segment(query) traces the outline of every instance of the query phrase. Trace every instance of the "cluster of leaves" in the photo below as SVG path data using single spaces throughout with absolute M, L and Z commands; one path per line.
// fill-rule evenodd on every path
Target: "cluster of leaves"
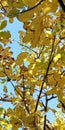
M 58 1 L 56 0 L 16 0 L 1 0 L 0 5 L 0 7 L 2 11 L 0 14 L 1 23 L 0 28 L 0 79 L 0 83 L 2 84 L 6 82 L 8 83 L 9 82 L 14 89 L 14 92 L 9 94 L 8 90 L 8 86 L 4 85 L 3 89 L 4 95 L 0 95 L 0 101 L 10 102 L 13 104 L 14 108 L 8 108 L 6 111 L 4 108 L 0 108 L 0 129 L 8 130 L 11 129 L 13 130 L 21 128 L 24 130 L 62 130 L 60 129 L 65 130 L 64 116 L 65 110 L 65 13 L 59 5 Z M 19 21 L 24 23 L 23 27 L 26 31 L 19 30 L 20 41 L 18 42 L 21 47 L 22 45 L 23 50 L 22 52 L 18 54 L 17 58 L 12 57 L 12 52 L 10 51 L 10 47 L 7 47 L 7 44 L 10 43 L 13 45 L 13 42 L 11 42 L 11 35 L 9 31 L 4 31 L 4 29 L 7 25 L 7 21 L 6 18 L 8 17 L 10 23 L 14 22 L 14 17 L 16 17 Z M 48 104 L 50 101 L 55 99 L 55 97 L 58 101 L 57 107 L 61 109 L 61 113 L 63 113 L 63 118 L 58 118 L 60 117 L 56 115 L 57 111 L 53 106 L 53 110 Z M 50 119 L 47 118 L 47 114 L 49 110 L 52 111 L 56 119 L 55 123 L 50 122 Z M 45 97 L 45 101 L 43 100 Z

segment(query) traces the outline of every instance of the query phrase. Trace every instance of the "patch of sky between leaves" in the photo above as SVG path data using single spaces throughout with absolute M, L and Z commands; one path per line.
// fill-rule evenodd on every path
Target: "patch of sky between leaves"
M 10 49 L 13 53 L 13 57 L 16 58 L 18 54 L 22 51 L 22 47 L 20 46 L 18 42 L 19 40 L 19 35 L 18 31 L 20 30 L 24 30 L 23 27 L 23 23 L 18 21 L 15 17 L 14 20 L 14 22 L 12 23 L 9 22 L 7 18 L 7 23 L 8 21 L 7 25 L 4 30 L 10 31 L 11 36 L 11 40 L 13 40 L 13 42 L 12 43 L 8 43 L 7 46 L 7 47 L 11 47 L 11 49 Z

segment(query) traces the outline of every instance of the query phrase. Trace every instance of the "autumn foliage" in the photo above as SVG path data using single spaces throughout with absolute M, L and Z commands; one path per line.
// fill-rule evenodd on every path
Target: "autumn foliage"
M 65 1 L 59 0 L 0 0 L 0 22 L 1 20 L 0 27 L 0 91 L 2 88 L 2 84 L 3 86 L 3 93 L 0 93 L 0 97 L 1 105 L 3 101 L 4 102 L 8 103 L 9 101 L 12 105 L 12 107 L 9 106 L 7 109 L 0 106 L 0 130 L 19 130 L 20 127 L 21 129 L 22 130 L 65 130 L 65 76 L 65 12 L 64 7 L 65 7 L 64 3 Z M 21 48 L 22 48 L 21 51 L 16 58 L 13 56 L 13 52 L 11 50 L 11 44 L 13 47 L 13 42 L 17 41 L 15 40 L 17 39 L 12 40 L 11 36 L 10 31 L 5 29 L 5 28 L 8 24 L 8 20 L 11 24 L 15 21 L 15 17 L 19 22 L 23 22 L 23 27 L 24 29 L 21 28 L 18 33 L 19 33 L 19 39 L 18 43 Z M 55 108 L 53 102 L 56 102 L 56 106 Z M 49 112 L 53 114 L 48 117 Z M 51 107 L 51 101 L 53 105 L 53 107 Z M 53 121 L 54 117 L 55 121 Z M 8 91 L 10 90 L 11 92 Z M 52 117 L 52 121 L 51 120 Z

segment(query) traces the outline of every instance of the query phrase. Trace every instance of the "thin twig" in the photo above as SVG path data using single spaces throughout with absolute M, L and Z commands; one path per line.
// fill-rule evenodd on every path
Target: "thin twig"
M 46 127 L 49 129 L 47 130 L 51 130 L 51 129 L 46 123 Z
M 45 110 L 44 121 L 44 128 L 42 129 L 46 130 L 46 117 L 47 119 L 46 115 L 48 102 L 47 98 L 47 94 L 45 97 L 45 103 L 46 101 L 45 106 Z
M 44 46 L 43 46 L 39 54 L 39 58 L 40 56 L 41 55 L 44 48 Z
M 62 106 L 65 110 L 65 104 L 61 101 L 59 100 L 62 105 Z
M 47 99 L 48 101 L 53 99 L 58 97 L 53 95 L 51 97 Z
M 30 50 L 38 55 L 38 53 L 36 51 L 29 47 L 24 44 L 25 45 L 22 44 L 20 45 Z M 18 43 L 20 43 L 19 41 Z
M 40 0 L 40 2 L 36 4 L 36 5 L 32 7 L 27 10 L 24 10 L 18 13 L 20 14 L 31 11 L 32 10 L 39 6 L 44 0 Z
M 65 12 L 65 3 L 64 5 L 63 0 L 58 0 L 58 1 L 64 12 Z
M 0 97 L 0 101 L 7 102 L 11 102 L 12 104 L 12 100 L 11 99 L 7 99 Z
M 50 130 L 54 130 L 54 127 L 52 126 L 52 123 L 47 119 L 47 122 L 48 124 L 46 124 L 47 129 L 49 127 L 50 128 Z M 48 126 L 48 124 L 51 126 L 51 128 Z M 47 127 L 48 126 L 48 127 Z
M 29 105 L 27 103 L 27 101 L 25 95 L 25 91 L 24 78 L 24 73 L 23 75 L 23 87 L 22 85 L 23 89 L 23 101 L 26 109 L 29 115 L 30 112 L 29 107 Z
M 0 3 L 2 8 L 5 13 L 6 13 L 6 11 L 4 7 L 0 1 Z
M 44 83 L 46 80 L 49 69 L 51 64 L 53 60 L 53 55 L 52 57 L 54 45 L 55 37 L 54 37 L 52 45 L 51 54 L 50 53 L 49 61 L 46 73 L 43 80 L 40 90 L 36 104 L 35 111 L 36 112 L 40 98 L 43 88 Z

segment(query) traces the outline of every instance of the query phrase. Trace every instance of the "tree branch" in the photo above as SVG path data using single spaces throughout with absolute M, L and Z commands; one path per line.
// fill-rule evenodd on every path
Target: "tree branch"
M 54 127 L 53 127 L 51 122 L 47 119 L 47 122 L 46 127 L 50 130 L 54 130 Z M 49 126 L 50 124 L 51 128 Z M 49 125 L 48 126 L 48 124 L 49 124 Z
M 65 3 L 64 5 L 63 0 L 58 0 L 58 1 L 64 12 L 65 12 Z
M 49 129 L 47 130 L 51 130 L 51 129 L 46 123 L 46 127 Z
M 58 97 L 56 96 L 54 96 L 53 93 L 51 97 L 47 99 L 48 101 L 53 99 Z
M 24 10 L 19 13 L 20 14 L 31 11 L 32 10 L 41 4 L 44 0 L 40 0 L 40 2 L 34 6 L 28 9 L 29 10 Z
M 13 103 L 12 102 L 12 100 L 11 99 L 7 99 L 0 97 L 0 101 L 7 102 Z
M 6 12 L 6 11 L 4 7 L 0 1 L 0 3 L 2 8 L 4 12 L 5 14 Z
M 61 101 L 59 100 L 62 105 L 62 106 L 65 110 L 65 104 Z
M 22 96 L 24 104 L 26 109 L 29 115 L 30 112 L 29 107 L 29 105 L 27 103 L 27 101 L 25 96 L 25 92 L 24 79 L 24 73 L 23 76 L 23 87 L 22 85 L 23 89 L 23 98 Z
M 49 69 L 51 64 L 53 60 L 53 55 L 52 57 L 54 45 L 55 37 L 54 37 L 52 45 L 51 53 L 49 59 L 48 67 L 47 68 L 46 73 L 43 80 L 40 90 L 36 104 L 35 110 L 34 111 L 36 112 L 40 98 L 43 88 L 44 83 L 46 80 Z
M 46 115 L 48 102 L 47 98 L 47 94 L 45 97 L 46 104 L 45 105 L 45 111 L 44 122 L 44 130 L 46 130 L 46 117 L 47 119 Z
M 36 54 L 38 55 L 37 51 L 36 51 L 24 44 L 22 44 L 20 45 L 30 50 Z M 19 41 L 18 43 L 20 43 Z

